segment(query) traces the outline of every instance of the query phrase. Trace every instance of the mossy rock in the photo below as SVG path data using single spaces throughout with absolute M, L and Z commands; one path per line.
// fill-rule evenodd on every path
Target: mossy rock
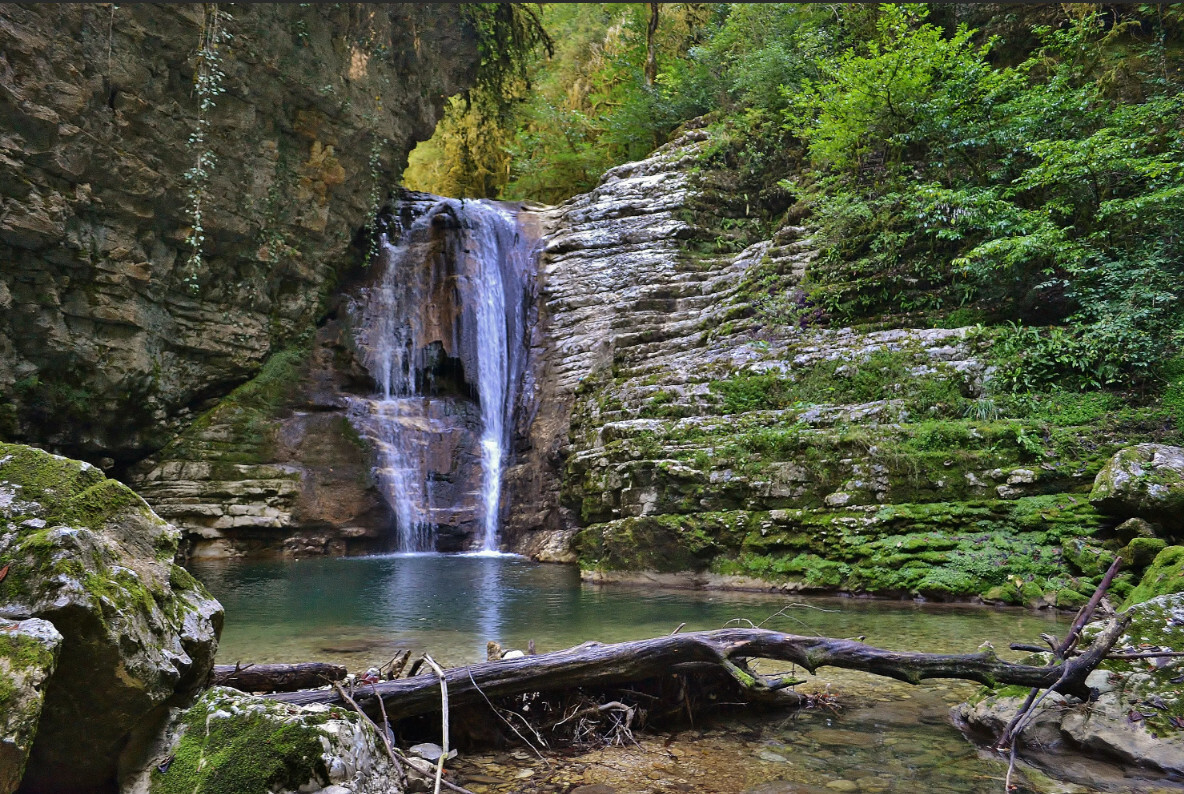
M 1090 496 L 1091 503 L 1102 512 L 1123 518 L 1136 517 L 1160 523 L 1170 532 L 1184 528 L 1184 448 L 1159 444 L 1140 444 L 1118 451 L 1097 475 Z
M 1154 560 L 1158 553 L 1167 547 L 1167 542 L 1159 538 L 1138 537 L 1133 539 L 1118 553 L 1125 565 L 1134 568 L 1143 568 Z
M 355 713 L 336 707 L 318 706 L 300 707 L 248 695 L 232 689 L 216 687 L 206 692 L 191 708 L 175 714 L 155 748 L 142 759 L 123 789 L 158 794 L 273 794 L 277 792 L 316 791 L 329 786 L 363 794 L 400 791 L 393 782 L 394 774 L 376 731 Z
M 1184 592 L 1184 546 L 1170 546 L 1160 551 L 1145 572 L 1142 579 L 1126 599 L 1123 608 L 1148 601 L 1159 596 Z
M 121 753 L 141 730 L 147 730 L 162 707 L 187 701 L 204 682 L 212 666 L 222 619 L 222 607 L 173 563 L 179 532 L 157 516 L 135 493 L 88 464 L 19 445 L 0 444 L 0 568 L 8 566 L 8 574 L 0 584 L 0 615 L 16 619 L 35 617 L 50 621 L 63 637 L 58 668 L 47 684 L 42 714 L 26 772 L 27 785 L 49 791 L 110 785 Z
M 10 794 L 19 786 L 36 733 L 43 706 L 45 682 L 56 668 L 62 636 L 47 620 L 29 619 L 15 623 L 0 620 L 0 794 Z

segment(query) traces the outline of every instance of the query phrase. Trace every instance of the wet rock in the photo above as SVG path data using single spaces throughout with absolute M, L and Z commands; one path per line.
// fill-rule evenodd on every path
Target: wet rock
M 226 791 L 228 782 L 234 791 L 265 791 L 287 794 L 399 794 L 395 773 L 377 732 L 356 713 L 324 706 L 298 707 L 250 696 L 229 688 L 215 687 L 204 694 L 191 708 L 174 711 L 164 731 L 124 777 L 120 794 L 142 794 L 183 791 L 187 794 L 214 794 Z
M 44 684 L 45 699 L 24 782 L 30 790 L 64 791 L 106 784 L 114 778 L 120 752 L 141 740 L 169 706 L 188 700 L 205 681 L 212 667 L 223 610 L 187 572 L 173 564 L 179 532 L 153 513 L 140 497 L 93 466 L 24 446 L 0 444 L 0 567 L 9 567 L 1 588 L 0 616 L 16 619 L 34 617 L 49 621 L 63 637 L 56 670 Z
M 12 623 L 0 618 L 0 794 L 11 794 L 20 783 L 36 732 L 43 705 L 45 683 L 56 667 L 62 636 L 49 622 L 34 618 Z
M 1056 694 L 1049 696 L 1021 737 L 1021 750 L 1041 757 L 1042 764 L 1053 764 L 1060 774 L 1072 780 L 1080 760 L 1073 754 L 1082 753 L 1098 760 L 1173 776 L 1184 774 L 1184 733 L 1177 721 L 1184 717 L 1184 694 L 1178 684 L 1184 673 L 1184 659 L 1163 658 L 1156 660 L 1107 660 L 1091 675 L 1090 683 L 1101 684 L 1096 702 L 1072 705 Z M 1132 607 L 1134 617 L 1126 633 L 1116 642 L 1116 651 L 1184 650 L 1184 593 L 1160 596 Z M 962 703 L 953 710 L 955 721 L 964 729 L 986 738 L 998 736 L 1021 706 L 1027 691 L 1007 687 L 1000 694 L 989 696 L 973 704 Z M 1086 639 L 1101 629 L 1097 622 L 1084 631 Z
M 1117 452 L 1097 475 L 1090 497 L 1090 502 L 1103 512 L 1120 517 L 1136 517 L 1159 523 L 1170 533 L 1184 529 L 1181 518 L 1184 514 L 1184 448 L 1158 444 L 1139 444 Z

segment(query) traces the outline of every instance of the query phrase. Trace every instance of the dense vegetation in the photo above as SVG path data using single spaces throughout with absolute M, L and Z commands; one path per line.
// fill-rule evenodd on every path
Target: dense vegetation
M 1177 375 L 1180 310 L 1177 285 L 1184 270 L 1179 236 L 1184 224 L 1184 138 L 1182 134 L 1183 5 L 711 4 L 657 3 L 657 31 L 646 40 L 654 4 L 547 4 L 539 12 L 555 48 L 498 86 L 513 101 L 498 106 L 455 98 L 434 137 L 413 154 L 407 185 L 446 194 L 557 201 L 593 186 L 605 168 L 645 155 L 687 120 L 705 115 L 717 141 L 704 165 L 732 169 L 772 224 L 808 218 L 823 252 L 799 290 L 787 297 L 793 310 L 848 323 L 892 313 L 921 323 L 1012 322 L 1015 329 L 1000 341 L 1002 386 L 1019 391 L 1158 383 Z M 646 74 L 651 53 L 657 68 Z

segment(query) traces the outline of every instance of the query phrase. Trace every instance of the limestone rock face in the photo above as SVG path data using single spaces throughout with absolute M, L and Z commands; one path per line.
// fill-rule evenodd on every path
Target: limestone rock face
M 1139 444 L 1122 450 L 1115 454 L 1097 476 L 1090 497 L 1091 503 L 1101 511 L 1121 517 L 1136 517 L 1159 523 L 1170 533 L 1177 533 L 1184 528 L 1184 448 L 1158 444 Z
M 1145 660 L 1107 660 L 1086 681 L 1100 692 L 1097 701 L 1086 704 L 1070 705 L 1058 696 L 1051 696 L 1028 729 L 1021 736 L 1021 751 L 1057 768 L 1058 775 L 1090 785 L 1093 779 L 1080 780 L 1080 773 L 1089 771 L 1073 754 L 1077 753 L 1176 778 L 1184 773 L 1184 732 L 1172 721 L 1184 715 L 1184 697 L 1177 682 L 1184 668 L 1184 660 L 1169 658 L 1150 663 Z M 1179 652 L 1184 649 L 1184 594 L 1169 594 L 1133 606 L 1133 622 L 1114 648 L 1147 652 L 1154 649 Z M 990 696 L 973 705 L 963 703 L 954 710 L 955 720 L 965 729 L 983 737 L 998 736 L 1023 702 L 1023 694 Z M 1084 632 L 1087 640 L 1102 624 L 1094 624 Z
M 279 553 L 295 556 L 330 553 L 341 554 L 378 548 L 389 533 L 389 510 L 375 486 L 371 450 L 351 425 L 348 394 L 372 389 L 369 378 L 353 359 L 341 321 L 331 319 L 319 328 L 311 348 L 286 351 L 273 357 L 255 379 L 235 390 L 157 453 L 131 470 L 129 481 L 159 514 L 183 530 L 182 552 L 189 557 L 225 557 L 256 553 Z
M 179 533 L 150 510 L 140 497 L 88 464 L 17 445 L 0 445 L 0 567 L 8 567 L 8 574 L 0 585 L 0 615 L 14 619 L 35 617 L 48 621 L 63 636 L 57 668 L 45 684 L 45 702 L 23 785 L 30 791 L 65 791 L 103 785 L 114 778 L 119 754 L 141 739 L 168 706 L 186 700 L 204 683 L 212 666 L 222 619 L 222 607 L 184 570 L 173 564 Z
M 510 548 L 542 560 L 573 561 L 598 574 L 630 570 L 711 572 L 716 580 L 757 582 L 785 589 L 862 591 L 940 599 L 986 597 L 1000 602 L 1051 605 L 1058 596 L 1033 583 L 1034 578 L 1094 576 L 1096 572 L 1068 566 L 1061 554 L 1062 541 L 1092 536 L 1102 522 L 1079 491 L 1095 470 L 1044 454 L 1036 429 L 1003 422 L 984 385 L 992 377 L 990 330 L 979 327 L 921 328 L 878 323 L 856 328 L 829 326 L 800 284 L 816 253 L 807 228 L 785 224 L 769 237 L 728 175 L 707 165 L 708 131 L 691 128 L 644 160 L 611 169 L 596 189 L 542 214 L 548 226 L 540 268 L 539 319 L 532 342 L 534 389 L 525 392 L 519 414 L 518 463 L 506 475 Z M 1091 431 L 1091 442 L 1110 443 Z
M 379 736 L 357 713 L 324 706 L 298 707 L 254 697 L 223 687 L 215 687 L 204 694 L 190 709 L 175 711 L 164 733 L 122 779 L 121 794 L 171 793 L 208 794 L 226 791 L 228 782 L 235 791 L 269 791 L 284 794 L 315 794 L 400 794 L 402 790 Z
M 34 618 L 11 623 L 6 620 L 0 621 L 0 794 L 11 794 L 19 785 L 36 732 L 43 705 L 45 682 L 55 669 L 62 638 L 50 622 Z
M 159 448 L 204 405 L 254 374 L 265 359 L 310 325 L 327 291 L 354 259 L 350 240 L 369 221 L 404 167 L 408 150 L 433 132 L 444 98 L 470 85 L 478 58 L 476 33 L 462 18 L 413 3 L 380 6 L 263 4 L 236 6 L 220 24 L 229 37 L 219 48 L 223 89 L 209 112 L 208 153 L 215 157 L 202 200 L 203 257 L 191 261 L 191 184 L 184 176 L 201 155 L 188 142 L 197 125 L 199 99 L 193 87 L 206 8 L 200 4 L 65 5 L 7 4 L 0 8 L 0 185 L 0 437 L 54 445 L 76 456 L 130 463 Z

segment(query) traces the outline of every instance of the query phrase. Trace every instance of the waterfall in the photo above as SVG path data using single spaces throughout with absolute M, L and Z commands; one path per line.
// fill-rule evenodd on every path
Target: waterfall
M 378 390 L 374 396 L 355 402 L 351 413 L 360 432 L 369 438 L 378 453 L 377 481 L 394 512 L 400 551 L 432 551 L 465 537 L 464 546 L 486 552 L 497 552 L 502 475 L 509 457 L 514 408 L 526 358 L 526 304 L 536 241 L 522 229 L 516 209 L 498 202 L 443 199 L 415 194 L 402 207 L 401 221 L 383 236 L 375 274 L 350 308 L 356 347 Z

